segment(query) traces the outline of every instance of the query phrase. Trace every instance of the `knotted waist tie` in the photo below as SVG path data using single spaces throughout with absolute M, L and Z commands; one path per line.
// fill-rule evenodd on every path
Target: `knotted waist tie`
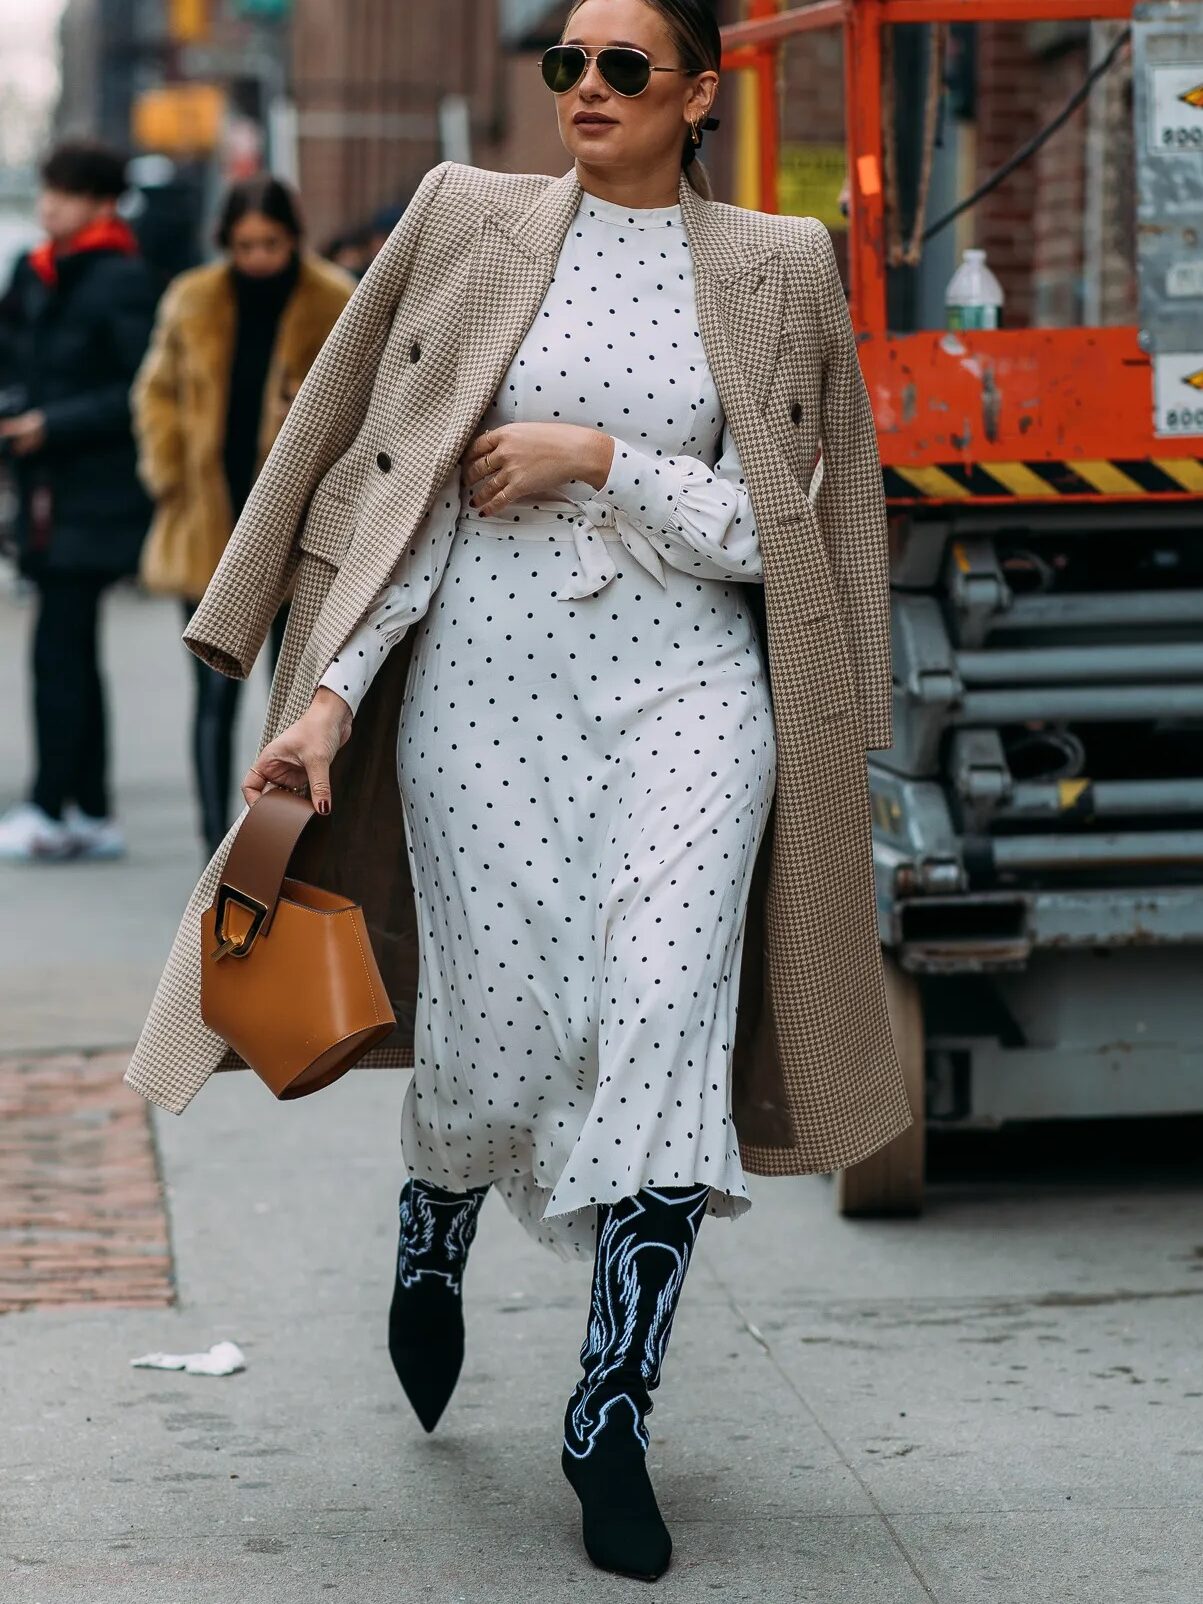
M 583 599 L 598 594 L 617 576 L 618 568 L 607 547 L 617 542 L 624 546 L 637 563 L 663 588 L 667 588 L 663 562 L 650 541 L 625 513 L 606 502 L 594 500 L 574 504 L 572 517 L 546 508 L 518 507 L 519 517 L 482 517 L 466 507 L 460 521 L 492 536 L 542 539 L 571 538 L 576 562 L 566 581 L 555 591 L 555 599 L 563 601 Z M 545 532 L 550 524 L 564 531 L 562 538 Z

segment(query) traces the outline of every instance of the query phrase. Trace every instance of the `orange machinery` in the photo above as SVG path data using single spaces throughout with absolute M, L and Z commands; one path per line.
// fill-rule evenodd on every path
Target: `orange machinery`
M 1153 0 L 821 0 L 784 10 L 772 0 L 750 0 L 747 19 L 726 29 L 724 66 L 749 72 L 741 86 L 756 103 L 756 142 L 759 206 L 777 209 L 779 52 L 817 29 L 843 29 L 852 312 L 877 423 L 890 516 L 895 746 L 869 757 L 878 907 L 894 1033 L 917 1117 L 913 1130 L 838 1181 L 844 1213 L 914 1212 L 922 1197 L 925 1129 L 1033 1120 L 1203 1112 L 1203 1021 L 1195 999 L 1203 925 L 1203 395 L 1203 278 L 1203 6 Z M 902 25 L 1050 20 L 1128 21 L 1133 64 L 1135 226 L 1145 327 L 892 331 L 886 318 L 889 280 L 886 194 L 887 112 L 895 91 L 887 30 Z M 1162 105 L 1175 109 L 1161 150 Z
M 949 336 L 940 330 L 892 336 L 887 326 L 882 111 L 882 30 L 901 24 L 1130 18 L 1133 0 L 822 0 L 783 11 L 773 0 L 751 0 L 750 17 L 724 30 L 725 67 L 750 69 L 756 75 L 760 117 L 761 208 L 776 210 L 778 130 L 777 50 L 815 29 L 844 29 L 845 99 L 851 187 L 850 292 L 853 317 L 861 339 L 861 364 L 874 401 L 888 495 L 897 504 L 1070 499 L 1083 503 L 1128 498 L 1188 501 L 1203 493 L 1203 433 L 1169 439 L 1153 434 L 1152 366 L 1135 327 L 995 330 Z

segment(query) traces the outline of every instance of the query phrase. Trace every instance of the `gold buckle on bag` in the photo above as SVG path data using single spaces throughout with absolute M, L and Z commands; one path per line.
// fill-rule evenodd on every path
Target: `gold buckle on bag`
M 268 912 L 267 906 L 258 900 L 224 883 L 218 887 L 215 909 L 215 931 L 220 944 L 211 954 L 212 960 L 216 961 L 228 956 L 243 958 L 247 956 L 266 920 Z M 241 907 L 252 915 L 252 922 L 246 933 L 241 936 L 227 935 L 224 930 L 226 912 L 231 901 Z

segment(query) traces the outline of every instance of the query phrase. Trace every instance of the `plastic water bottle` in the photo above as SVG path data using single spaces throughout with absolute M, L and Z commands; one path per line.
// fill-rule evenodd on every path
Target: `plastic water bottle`
M 965 251 L 963 260 L 950 281 L 945 294 L 947 327 L 954 330 L 996 329 L 1001 326 L 1004 295 L 1000 282 L 986 264 L 985 250 L 972 248 Z

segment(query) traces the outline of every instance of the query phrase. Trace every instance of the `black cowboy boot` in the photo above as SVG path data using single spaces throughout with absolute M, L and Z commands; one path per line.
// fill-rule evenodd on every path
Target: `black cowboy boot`
M 488 1187 L 457 1193 L 443 1190 L 421 1180 L 409 1179 L 400 1194 L 400 1231 L 395 1284 L 389 1319 L 389 1351 L 396 1373 L 426 1432 L 432 1432 L 455 1389 L 465 1352 L 461 1278 Z
M 599 1206 L 589 1329 L 580 1357 L 585 1374 L 572 1394 L 566 1414 L 562 1469 L 581 1500 L 585 1551 L 598 1567 L 651 1582 L 668 1568 L 673 1544 L 658 1508 L 644 1460 L 649 1439 L 644 1422 L 652 1407 L 649 1394 L 658 1386 L 662 1361 L 697 1231 L 708 1202 L 708 1186 L 645 1189 L 617 1203 Z

